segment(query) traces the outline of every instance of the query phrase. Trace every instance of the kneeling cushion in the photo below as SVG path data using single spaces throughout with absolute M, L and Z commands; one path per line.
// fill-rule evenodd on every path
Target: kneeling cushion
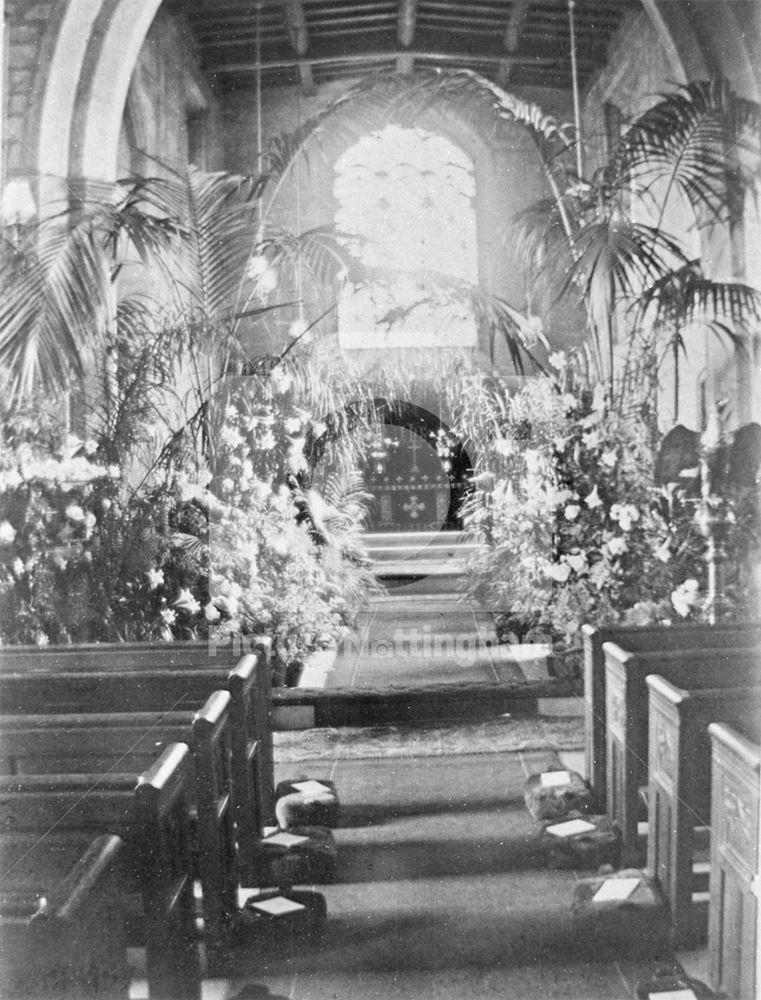
M 574 810 L 561 820 L 548 821 L 544 823 L 540 839 L 555 867 L 599 869 L 603 864 L 618 868 L 621 860 L 621 831 L 617 823 L 602 815 L 584 815 Z
M 278 783 L 275 792 L 277 822 L 281 829 L 286 830 L 296 826 L 313 825 L 332 827 L 338 827 L 339 801 L 334 782 L 322 779 L 316 780 L 305 778 L 298 778 L 291 781 L 282 781 Z
M 672 928 L 668 903 L 656 882 L 646 872 L 636 869 L 625 869 L 621 871 L 580 880 L 575 887 L 571 910 L 575 925 L 579 931 L 600 946 L 610 946 L 618 950 L 634 952 L 660 958 L 670 955 L 672 944 Z
M 337 848 L 334 836 L 330 830 L 324 827 L 306 826 L 293 828 L 283 832 L 296 837 L 304 837 L 303 841 L 284 847 L 280 846 L 275 843 L 268 844 L 268 837 L 261 842 L 266 856 L 270 859 L 271 883 L 281 886 L 309 883 L 323 884 L 331 882 L 334 878 L 337 862 Z
M 566 770 L 554 770 L 529 776 L 524 787 L 524 800 L 527 808 L 535 820 L 541 821 L 561 818 L 574 811 L 582 813 L 590 810 L 592 801 L 591 790 L 578 772 Z

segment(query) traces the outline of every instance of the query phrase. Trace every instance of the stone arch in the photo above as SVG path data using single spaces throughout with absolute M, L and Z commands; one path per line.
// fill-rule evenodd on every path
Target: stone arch
M 90 181 L 112 182 L 116 177 L 119 132 L 131 77 L 142 45 L 162 0 L 144 0 L 137 8 L 128 0 L 105 0 L 92 37 L 78 91 L 73 124 L 68 171 L 72 177 Z
M 761 100 L 761 77 L 757 57 L 749 49 L 747 38 L 753 34 L 742 30 L 731 2 L 722 0 L 706 5 L 708 10 L 693 6 L 688 15 L 683 6 L 668 0 L 641 0 L 642 5 L 653 25 L 679 82 L 704 78 L 719 72 L 724 74 L 741 94 L 756 101 Z
M 40 177 L 40 199 L 42 204 L 61 199 L 66 193 L 66 180 L 72 178 L 109 183 L 116 178 L 119 131 L 130 80 L 138 54 L 161 0 L 144 0 L 138 6 L 131 0 L 69 0 L 60 17 L 50 30 L 55 32 L 55 40 L 40 93 L 39 125 L 37 131 L 37 166 Z

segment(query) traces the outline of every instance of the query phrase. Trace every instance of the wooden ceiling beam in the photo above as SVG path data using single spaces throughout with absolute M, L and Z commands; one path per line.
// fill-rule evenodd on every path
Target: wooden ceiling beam
M 507 24 L 503 38 L 503 44 L 506 50 L 511 53 L 515 52 L 518 47 L 530 4 L 531 0 L 513 0 Z
M 401 53 L 397 50 L 387 50 L 346 53 L 337 53 L 332 55 L 314 56 L 308 60 L 296 58 L 264 60 L 257 63 L 256 59 L 210 63 L 206 68 L 210 71 L 229 74 L 262 72 L 279 70 L 299 67 L 302 62 L 309 62 L 314 67 L 337 65 L 360 65 L 375 61 L 384 60 L 395 61 Z M 421 50 L 407 50 L 406 54 L 413 58 L 445 64 L 457 63 L 464 65 L 473 64 L 490 65 L 498 68 L 504 63 L 511 66 L 524 66 L 538 69 L 544 67 L 550 68 L 563 63 L 563 58 L 555 56 L 517 55 L 487 55 L 476 53 L 462 53 Z

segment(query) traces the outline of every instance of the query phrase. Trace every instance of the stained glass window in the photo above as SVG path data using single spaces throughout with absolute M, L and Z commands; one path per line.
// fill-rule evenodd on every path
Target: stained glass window
M 339 206 L 335 223 L 368 270 L 368 282 L 344 289 L 339 306 L 339 339 L 343 347 L 411 346 L 476 346 L 476 328 L 470 307 L 445 279 L 477 282 L 477 249 L 473 163 L 449 138 L 420 129 L 391 125 L 363 137 L 343 154 L 337 162 L 334 191 Z

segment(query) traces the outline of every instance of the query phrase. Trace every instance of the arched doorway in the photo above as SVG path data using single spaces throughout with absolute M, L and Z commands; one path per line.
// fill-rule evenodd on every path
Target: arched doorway
M 470 488 L 469 479 L 472 474 L 471 459 L 463 444 L 440 417 L 427 408 L 407 400 L 391 399 L 377 399 L 375 403 L 380 419 L 377 433 L 369 443 L 363 469 L 366 488 L 373 498 L 367 527 L 375 531 L 424 531 L 457 530 L 461 528 L 461 505 Z

